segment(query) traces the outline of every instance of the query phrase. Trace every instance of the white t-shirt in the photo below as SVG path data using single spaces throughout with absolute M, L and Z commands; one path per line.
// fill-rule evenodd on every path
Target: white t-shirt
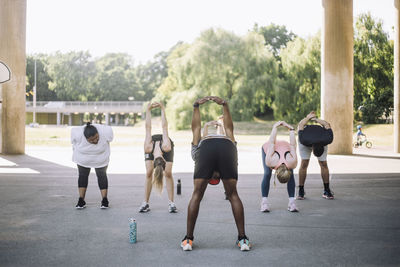
M 110 151 L 110 147 L 109 143 L 113 140 L 113 132 L 111 126 L 96 124 L 91 124 L 97 129 L 99 136 L 99 140 L 97 144 L 93 144 L 89 143 L 84 135 L 84 130 L 87 125 L 71 128 L 71 142 L 73 146 L 73 152 L 72 161 L 77 164 L 84 167 L 91 168 L 99 168 L 107 166 L 109 162 Z

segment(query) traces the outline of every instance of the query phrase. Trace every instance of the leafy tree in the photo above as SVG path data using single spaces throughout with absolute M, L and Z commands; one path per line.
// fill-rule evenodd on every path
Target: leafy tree
M 92 83 L 86 93 L 87 100 L 94 101 L 128 101 L 129 97 L 135 96 L 135 79 L 134 72 L 132 67 L 133 63 L 132 59 L 129 55 L 122 53 L 109 53 L 100 58 L 95 61 L 95 74 L 92 79 Z
M 265 47 L 263 37 L 257 33 L 251 32 L 244 37 L 240 37 L 221 29 L 210 29 L 203 32 L 199 38 L 192 44 L 180 44 L 167 59 L 168 69 L 168 76 L 158 90 L 157 98 L 168 102 L 167 108 L 170 119 L 178 129 L 188 127 L 191 117 L 192 104 L 196 98 L 206 95 L 216 95 L 229 100 L 232 114 L 234 120 L 251 120 L 256 111 L 264 108 L 274 90 L 275 80 L 277 76 L 277 69 L 274 57 Z M 202 118 L 206 120 L 215 119 L 223 111 L 216 105 L 212 105 L 202 109 Z
M 312 110 L 320 110 L 320 78 L 321 74 L 320 43 L 320 32 L 313 37 L 306 40 L 298 37 L 293 41 L 288 43 L 287 47 L 281 51 L 283 72 L 284 76 L 275 90 L 275 97 L 273 105 L 274 115 L 276 119 L 286 120 L 291 123 L 297 123 L 303 118 Z
M 35 59 L 36 61 L 36 94 L 37 92 L 36 101 L 53 101 L 57 100 L 57 96 L 54 91 L 49 89 L 49 83 L 51 79 L 47 72 L 46 68 L 48 64 L 48 56 L 44 54 L 37 55 L 27 55 L 27 65 L 26 69 L 27 79 L 27 85 L 26 90 L 29 94 L 27 100 L 33 101 L 33 97 L 32 92 L 33 94 L 34 81 L 35 77 L 34 76 L 34 71 Z
M 388 35 L 383 29 L 381 20 L 376 20 L 369 14 L 362 14 L 357 17 L 355 25 L 354 48 L 354 107 L 356 120 L 362 120 L 366 123 L 378 123 L 382 121 L 382 115 L 390 116 L 390 112 L 393 107 L 393 64 L 394 60 L 393 55 L 393 42 L 388 41 Z
M 293 32 L 289 32 L 284 25 L 277 25 L 273 23 L 268 26 L 261 26 L 261 27 L 256 24 L 253 27 L 253 31 L 259 33 L 263 36 L 265 40 L 265 44 L 269 47 L 270 51 L 272 52 L 276 59 L 279 59 L 280 51 L 287 46 L 287 43 L 293 40 L 297 36 Z
M 49 89 L 53 91 L 57 95 L 57 99 L 65 101 L 84 101 L 88 100 L 87 93 L 87 89 L 89 85 L 91 76 L 93 78 L 94 62 L 90 60 L 90 54 L 87 52 L 71 52 L 64 54 L 58 52 L 48 57 L 48 61 L 47 72 L 51 80 L 49 82 Z

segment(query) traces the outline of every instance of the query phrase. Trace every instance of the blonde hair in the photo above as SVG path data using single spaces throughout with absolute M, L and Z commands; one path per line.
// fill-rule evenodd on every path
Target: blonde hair
M 163 190 L 163 178 L 165 166 L 165 160 L 160 157 L 159 157 L 154 160 L 154 167 L 152 183 L 155 187 L 157 191 L 161 194 Z
M 290 179 L 292 172 L 285 164 L 281 164 L 276 170 L 276 175 L 280 183 L 287 183 Z

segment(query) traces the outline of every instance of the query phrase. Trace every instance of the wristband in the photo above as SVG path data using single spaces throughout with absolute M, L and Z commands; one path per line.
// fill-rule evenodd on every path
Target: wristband
M 194 108 L 199 107 L 199 103 L 197 102 L 196 101 L 193 105 Z

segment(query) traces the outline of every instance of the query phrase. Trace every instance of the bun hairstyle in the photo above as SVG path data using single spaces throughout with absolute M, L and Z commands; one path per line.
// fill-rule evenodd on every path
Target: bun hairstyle
M 87 122 L 85 127 L 84 130 L 84 135 L 86 138 L 87 139 L 97 134 L 98 132 L 95 126 L 91 125 L 91 123 L 89 122 Z
M 316 157 L 320 157 L 324 152 L 324 146 L 323 146 L 316 144 L 312 146 L 312 149 L 313 153 Z
M 292 172 L 286 165 L 282 163 L 276 170 L 276 175 L 280 183 L 287 183 L 290 179 Z
M 166 164 L 165 160 L 161 157 L 157 157 L 154 161 L 153 165 L 154 167 L 153 178 L 152 182 L 159 193 L 161 194 L 163 189 L 163 177 Z

